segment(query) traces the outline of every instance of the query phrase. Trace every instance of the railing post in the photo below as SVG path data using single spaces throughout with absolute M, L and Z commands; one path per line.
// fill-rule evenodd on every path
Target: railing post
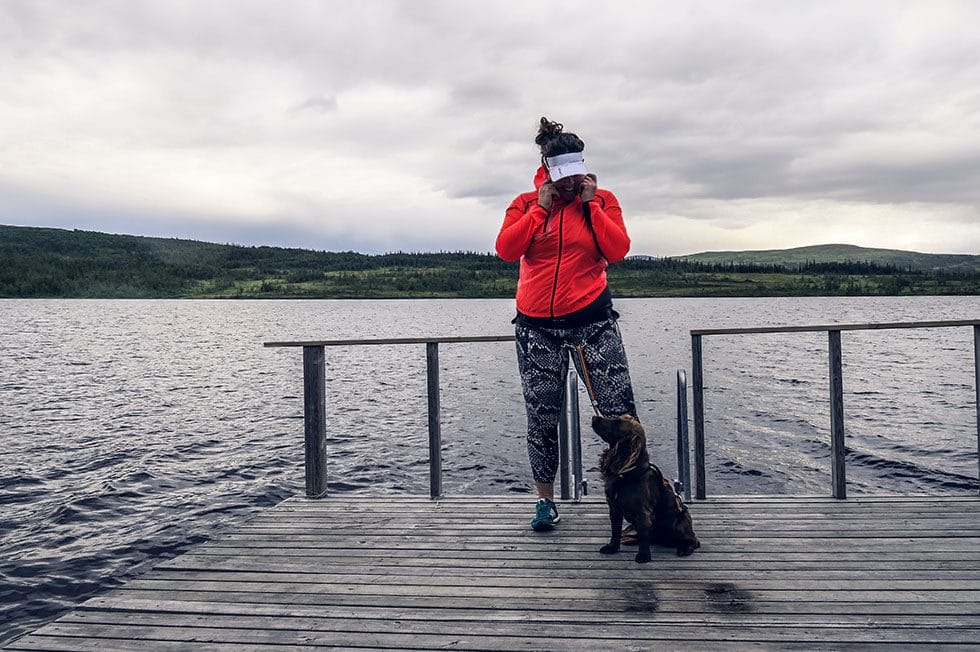
M 693 401 L 695 436 L 695 468 L 696 484 L 695 499 L 702 500 L 706 499 L 704 422 L 704 393 L 702 363 L 702 336 L 698 334 L 692 334 L 692 347 Z
M 977 435 L 978 457 L 978 492 L 980 492 L 980 325 L 973 325 L 974 339 L 975 377 L 976 414 L 977 416 Z
M 846 499 L 845 448 L 843 392 L 841 334 L 840 330 L 830 330 L 828 333 L 831 422 L 831 446 L 833 497 L 839 499 Z
M 429 464 L 430 498 L 435 499 L 441 496 L 442 467 L 441 462 L 441 429 L 438 342 L 426 342 L 426 351 L 428 422 Z
M 568 427 L 570 438 L 572 493 L 572 500 L 581 501 L 585 486 L 582 473 L 581 426 L 580 421 L 578 387 L 578 375 L 571 366 L 567 378 L 566 396 Z
M 689 433 L 687 399 L 687 383 L 686 372 L 680 368 L 677 373 L 677 459 L 678 477 L 684 488 L 684 497 L 686 501 L 691 501 L 689 446 Z
M 568 387 L 566 382 L 564 386 L 564 394 L 562 404 L 562 411 L 559 417 L 559 463 L 560 497 L 563 501 L 571 499 L 572 473 L 572 466 L 570 462 L 570 438 L 568 413 L 569 409 Z
M 325 355 L 323 346 L 303 346 L 305 450 L 305 474 L 306 494 L 308 498 L 320 498 L 327 494 L 326 461 L 325 376 Z

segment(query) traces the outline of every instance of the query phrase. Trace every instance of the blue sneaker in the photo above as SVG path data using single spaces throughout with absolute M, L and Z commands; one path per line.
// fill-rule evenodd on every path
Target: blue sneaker
M 560 519 L 555 503 L 551 500 L 546 498 L 540 498 L 536 504 L 536 513 L 531 522 L 532 529 L 536 531 L 547 531 L 553 529 Z

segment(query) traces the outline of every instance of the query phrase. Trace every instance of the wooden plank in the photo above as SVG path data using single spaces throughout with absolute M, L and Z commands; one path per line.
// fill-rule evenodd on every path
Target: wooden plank
M 980 532 L 980 527 L 972 514 L 958 517 L 936 518 L 929 516 L 915 519 L 903 517 L 872 523 L 856 518 L 838 520 L 829 525 L 826 520 L 806 518 L 775 520 L 756 518 L 742 520 L 718 519 L 695 523 L 698 533 L 727 533 L 735 530 L 749 532 L 769 531 L 779 533 L 799 533 L 809 535 L 840 532 L 863 532 L 876 535 L 895 532 L 912 537 L 929 535 L 935 538 L 935 533 L 928 534 L 931 528 L 943 528 L 942 536 L 949 536 L 948 530 L 961 530 L 971 533 Z M 388 531 L 394 533 L 443 533 L 452 536 L 460 532 L 513 536 L 516 527 L 523 527 L 525 519 L 476 522 L 464 517 L 430 518 L 424 527 L 403 516 L 380 521 L 373 531 Z M 304 533 L 313 536 L 337 531 L 338 527 L 356 527 L 358 519 L 338 518 L 339 519 L 272 520 L 261 522 L 254 521 L 239 528 L 238 533 L 251 535 Z M 609 532 L 608 518 L 596 518 L 591 520 L 575 519 L 569 526 L 577 533 L 592 536 Z
M 735 529 L 751 532 L 766 530 L 777 532 L 858 531 L 871 532 L 901 531 L 914 536 L 917 530 L 937 527 L 980 531 L 975 515 L 936 517 L 929 515 L 911 519 L 903 514 L 891 519 L 870 523 L 865 519 L 853 517 L 834 521 L 829 528 L 826 519 L 817 519 L 801 516 L 797 518 L 769 519 L 754 517 L 738 520 L 727 518 L 717 518 L 703 522 L 695 521 L 698 532 L 729 532 Z M 436 531 L 450 527 L 457 532 L 513 532 L 518 523 L 513 519 L 499 519 L 474 522 L 464 516 L 427 516 L 425 526 L 419 526 L 416 520 L 400 515 L 380 522 L 387 529 L 403 532 Z M 357 527 L 359 519 L 351 517 L 317 518 L 303 519 L 290 518 L 254 520 L 240 527 L 237 531 L 259 534 L 299 531 L 311 534 L 335 530 L 339 527 Z M 569 526 L 577 532 L 600 533 L 609 529 L 609 518 L 597 517 L 589 519 L 577 518 Z M 523 527 L 523 518 L 518 524 Z
M 314 550 L 337 547 L 381 547 L 396 546 L 407 549 L 439 551 L 447 547 L 473 551 L 525 548 L 554 549 L 556 555 L 595 551 L 595 546 L 602 543 L 601 537 L 585 535 L 550 536 L 537 538 L 523 535 L 513 537 L 472 535 L 464 538 L 457 534 L 407 535 L 390 535 L 374 532 L 366 532 L 353 541 L 340 535 L 332 536 L 327 534 L 302 540 L 298 537 L 285 549 L 274 537 L 265 541 L 259 537 L 231 536 L 207 547 L 214 550 L 220 546 L 234 546 L 239 548 L 297 550 L 303 548 Z M 784 550 L 793 548 L 835 550 L 844 549 L 882 552 L 899 547 L 915 550 L 926 550 L 938 547 L 965 552 L 980 552 L 980 542 L 975 535 L 906 537 L 902 536 L 829 536 L 825 538 L 809 536 L 770 535 L 750 536 L 745 533 L 734 533 L 731 537 L 700 537 L 704 549 L 736 550 L 747 547 L 758 551 L 767 546 L 776 546 Z
M 492 624 L 468 624 L 461 626 L 438 622 L 427 623 L 427 631 L 405 626 L 399 622 L 385 621 L 382 625 L 387 631 L 365 631 L 362 622 L 348 623 L 336 621 L 332 630 L 298 629 L 266 629 L 238 628 L 59 623 L 46 627 L 48 635 L 129 639 L 133 641 L 155 640 L 209 643 L 216 641 L 249 644 L 279 645 L 390 646 L 417 649 L 434 649 L 450 646 L 459 649 L 481 650 L 520 649 L 546 650 L 623 648 L 638 643 L 684 642 L 694 641 L 779 643 L 783 641 L 802 642 L 901 644 L 975 644 L 979 632 L 974 628 L 917 628 L 911 627 L 835 628 L 776 626 L 756 627 L 737 625 L 715 625 L 708 627 L 678 624 L 668 627 L 631 625 L 628 638 L 620 631 L 595 625 L 584 626 L 569 624 L 544 631 L 534 624 L 514 623 L 503 634 Z
M 663 637 L 664 631 L 673 628 L 690 631 L 703 630 L 707 624 L 722 629 L 735 627 L 777 630 L 788 630 L 808 627 L 824 631 L 826 638 L 853 637 L 856 631 L 865 629 L 866 620 L 819 619 L 811 618 L 794 626 L 778 618 L 739 618 L 737 623 L 731 615 L 706 622 L 675 618 L 651 623 L 646 614 L 630 619 L 594 619 L 569 623 L 556 620 L 529 623 L 526 619 L 511 618 L 507 623 L 507 635 L 550 638 L 542 624 L 558 628 L 559 637 L 583 638 L 591 634 L 598 639 L 622 636 L 625 628 L 636 638 Z M 266 616 L 255 614 L 220 614 L 151 613 L 142 621 L 140 627 L 165 627 L 231 630 L 246 627 L 283 632 L 322 631 L 370 631 L 383 633 L 392 629 L 393 618 L 383 614 L 371 617 L 348 609 L 355 615 L 323 613 L 303 615 L 286 615 Z M 482 636 L 499 635 L 497 627 L 477 618 L 453 619 L 444 618 L 442 613 L 435 613 L 432 618 L 397 616 L 397 629 L 404 632 L 418 632 L 424 634 L 464 632 Z M 978 631 L 976 621 L 962 624 L 935 617 L 924 623 L 913 623 L 896 616 L 879 623 L 882 629 L 903 630 L 913 641 L 917 636 L 934 641 L 927 631 L 939 627 L 960 632 L 960 639 Z M 119 613 L 80 612 L 63 621 L 65 625 L 91 626 L 131 626 L 131 615 Z M 668 634 L 671 638 L 682 638 L 682 631 Z
M 537 587 L 556 582 L 564 586 L 565 579 L 552 580 L 554 573 L 547 567 L 525 568 L 500 568 L 492 571 L 492 578 L 484 576 L 477 580 L 465 568 L 425 567 L 396 568 L 368 564 L 321 570 L 315 564 L 287 568 L 271 568 L 261 565 L 251 568 L 227 568 L 220 566 L 164 569 L 145 577 L 162 580 L 196 580 L 260 582 L 273 581 L 296 581 L 320 583 L 354 582 L 379 583 L 390 581 L 418 584 L 415 578 L 443 578 L 447 584 L 462 585 L 473 581 L 521 586 L 533 578 Z M 644 569 L 640 575 L 635 568 L 606 569 L 594 567 L 575 570 L 579 586 L 608 585 L 610 580 L 620 581 L 626 586 L 637 580 L 647 582 L 653 579 L 664 582 L 680 582 L 704 585 L 712 576 L 699 568 L 678 569 L 665 567 Z M 746 587 L 755 582 L 764 581 L 785 584 L 791 581 L 799 588 L 807 581 L 832 581 L 863 585 L 869 578 L 854 579 L 856 574 L 850 570 L 813 568 L 808 569 L 774 570 L 756 568 L 744 570 L 724 569 L 725 577 Z M 941 580 L 946 588 L 974 588 L 980 580 L 980 568 L 960 571 L 908 571 L 904 569 L 866 571 L 875 583 L 887 581 L 891 589 L 912 585 L 935 586 L 935 580 Z
M 567 612 L 570 618 L 579 618 L 583 614 L 607 611 L 649 613 L 659 612 L 682 613 L 774 613 L 861 614 L 872 616 L 879 614 L 907 614 L 953 617 L 976 614 L 976 606 L 967 602 L 945 601 L 939 599 L 920 602 L 911 611 L 908 602 L 868 601 L 850 596 L 829 601 L 788 601 L 784 599 L 717 600 L 695 599 L 688 594 L 686 599 L 665 599 L 649 593 L 628 595 L 620 594 L 614 598 L 596 599 L 550 598 L 533 606 L 533 617 L 537 618 L 544 612 Z M 128 588 L 124 586 L 107 594 L 108 598 L 129 600 L 206 602 L 214 604 L 308 606 L 324 607 L 339 606 L 374 607 L 381 602 L 388 608 L 461 608 L 476 611 L 511 609 L 530 618 L 528 603 L 520 600 L 513 601 L 481 596 L 447 596 L 385 595 L 381 601 L 378 595 L 357 594 L 222 592 L 192 591 L 159 591 Z M 95 608 L 95 603 L 86 603 L 80 609 Z
M 138 641 L 101 638 L 80 638 L 76 636 L 34 634 L 28 637 L 20 639 L 4 647 L 5 650 L 43 650 L 49 652 L 132 652 L 136 650 L 151 652 L 168 652 L 172 651 L 185 652 L 189 649 L 187 642 L 177 641 L 166 641 L 143 639 Z M 267 645 L 244 645 L 240 643 L 230 643 L 210 642 L 195 644 L 193 649 L 214 652 L 267 652 L 271 648 Z M 307 652 L 313 648 L 308 646 L 278 645 L 273 649 L 277 652 Z
M 868 532 L 861 532 L 857 530 L 797 530 L 789 532 L 781 532 L 777 530 L 741 531 L 731 532 L 727 538 L 722 530 L 698 529 L 698 537 L 702 544 L 722 545 L 747 539 L 792 540 L 820 546 L 830 542 L 847 540 L 866 541 L 899 541 L 935 543 L 960 540 L 965 545 L 971 544 L 979 549 L 974 528 L 951 528 L 939 536 L 899 529 Z M 223 541 L 278 545 L 286 537 L 294 538 L 296 544 L 318 544 L 322 542 L 337 541 L 350 542 L 341 533 L 329 530 L 321 530 L 308 534 L 301 534 L 302 530 L 298 528 L 285 528 L 278 530 L 236 533 Z M 442 529 L 429 532 L 398 530 L 391 532 L 380 530 L 365 531 L 362 536 L 366 545 L 372 543 L 426 541 L 450 546 L 460 539 L 460 533 Z M 517 537 L 502 530 L 497 532 L 466 532 L 468 541 L 490 543 L 519 540 L 530 545 L 552 545 L 553 538 L 537 538 L 524 535 Z M 601 542 L 609 536 L 609 528 L 595 529 L 580 531 L 562 537 L 562 542 L 588 545 Z
M 512 575 L 495 572 L 478 577 L 458 573 L 450 574 L 442 572 L 420 573 L 363 572 L 353 573 L 273 572 L 251 571 L 177 571 L 147 576 L 133 581 L 132 587 L 172 590 L 185 586 L 207 590 L 241 590 L 258 584 L 273 591 L 290 589 L 280 587 L 313 585 L 320 587 L 339 585 L 346 587 L 363 584 L 378 587 L 389 585 L 423 587 L 434 584 L 466 590 L 470 587 L 525 588 L 533 578 L 534 589 L 564 589 L 568 584 L 566 579 L 549 577 L 544 568 L 541 573 Z M 936 589 L 937 582 L 931 579 L 911 578 L 898 572 L 889 577 L 881 577 L 877 573 L 873 578 L 848 576 L 827 577 L 818 571 L 795 571 L 781 576 L 756 573 L 741 575 L 728 573 L 725 578 L 737 581 L 737 588 L 747 590 L 779 590 L 791 583 L 795 590 L 965 591 L 980 590 L 977 579 L 949 573 L 940 577 L 942 589 Z M 576 590 L 599 590 L 607 588 L 610 580 L 617 580 L 621 587 L 628 590 L 635 587 L 648 588 L 653 578 L 633 572 L 613 573 L 604 572 L 599 576 L 589 577 L 582 573 L 576 573 Z M 717 583 L 692 573 L 687 577 L 676 573 L 661 573 L 656 579 L 659 590 L 707 590 Z
M 265 558 L 292 559 L 306 555 L 313 559 L 344 557 L 358 557 L 381 554 L 386 559 L 418 559 L 422 550 L 429 559 L 451 559 L 536 560 L 561 564 L 586 558 L 596 563 L 596 545 L 571 547 L 563 544 L 555 548 L 539 546 L 531 550 L 519 545 L 476 546 L 462 543 L 452 550 L 439 546 L 405 548 L 391 547 L 342 546 L 329 548 L 315 547 L 290 549 L 229 547 L 212 544 L 194 549 L 198 554 L 261 556 Z M 875 558 L 901 561 L 905 559 L 930 560 L 967 560 L 980 561 L 978 551 L 946 549 L 929 546 L 920 549 L 906 549 L 900 553 L 889 548 L 852 547 L 815 549 L 811 546 L 797 546 L 792 549 L 765 548 L 742 545 L 715 549 L 703 547 L 696 552 L 693 560 L 677 559 L 672 550 L 656 547 L 650 551 L 657 563 L 686 564 L 698 564 L 715 559 L 743 558 L 747 561 L 772 559 L 775 564 L 782 560 L 811 560 L 823 562 L 831 558 L 867 559 L 873 551 Z M 609 565 L 621 557 L 602 557 Z
M 405 626 L 420 629 L 437 620 L 447 628 L 468 627 L 486 627 L 491 614 L 494 620 L 507 624 L 510 634 L 529 624 L 528 619 L 516 611 L 508 613 L 489 611 L 477 613 L 464 610 L 438 609 L 402 609 L 306 607 L 283 610 L 275 614 L 266 614 L 257 610 L 228 609 L 224 614 L 210 609 L 202 613 L 150 610 L 141 619 L 140 625 L 179 627 L 241 627 L 246 623 L 252 627 L 267 629 L 317 629 L 328 632 L 337 625 L 336 621 L 345 621 L 345 625 L 381 631 L 394 619 Z M 832 630 L 853 630 L 867 625 L 867 617 L 835 615 L 831 618 L 822 614 L 794 614 L 786 617 L 776 614 L 750 615 L 734 613 L 674 614 L 635 613 L 627 618 L 615 612 L 598 612 L 590 615 L 578 613 L 574 623 L 563 622 L 567 615 L 560 613 L 547 614 L 540 620 L 536 619 L 531 626 L 558 625 L 564 634 L 569 633 L 566 624 L 582 627 L 594 626 L 628 628 L 673 625 L 733 625 L 756 627 L 814 626 Z M 980 629 L 978 617 L 955 619 L 935 615 L 912 621 L 906 616 L 893 614 L 881 617 L 877 624 L 887 627 L 914 629 L 942 627 L 964 629 Z M 118 611 L 78 611 L 60 621 L 65 624 L 94 625 L 132 625 L 132 614 Z
M 705 591 L 711 588 L 705 583 L 675 583 L 667 585 L 639 581 L 619 587 L 579 587 L 579 582 L 557 586 L 498 586 L 488 583 L 448 586 L 435 583 L 341 583 L 334 589 L 348 595 L 423 596 L 427 599 L 434 597 L 463 597 L 470 596 L 519 600 L 546 600 L 554 598 L 604 600 L 623 590 L 654 590 L 660 599 L 688 599 L 693 591 Z M 980 602 L 980 588 L 966 590 L 948 589 L 938 590 L 918 585 L 908 589 L 889 589 L 886 583 L 866 582 L 856 583 L 852 589 L 847 582 L 808 583 L 816 586 L 810 589 L 805 581 L 793 583 L 794 588 L 784 588 L 786 583 L 753 583 L 745 588 L 760 599 L 775 600 L 805 600 L 823 602 L 846 598 L 852 601 L 883 602 L 918 602 L 926 600 L 932 595 L 945 602 L 964 602 L 974 604 Z M 262 593 L 283 594 L 322 593 L 326 589 L 324 584 L 296 582 L 264 582 L 261 586 L 248 582 L 170 581 L 137 578 L 127 584 L 134 589 L 169 591 L 191 591 L 244 594 L 251 593 L 259 600 Z
M 161 614 L 261 616 L 266 617 L 308 617 L 362 619 L 450 620 L 454 621 L 493 620 L 503 622 L 528 620 L 523 608 L 474 610 L 456 606 L 439 607 L 424 605 L 410 608 L 371 605 L 367 606 L 229 603 L 199 601 L 130 599 L 122 597 L 106 597 L 90 601 L 89 606 L 65 617 L 64 621 L 74 621 L 78 614 L 92 614 L 95 622 L 109 622 L 109 618 L 130 617 L 132 612 L 138 611 L 156 616 Z M 699 623 L 732 622 L 754 625 L 785 623 L 789 621 L 804 623 L 823 623 L 829 625 L 852 625 L 867 624 L 867 615 L 852 613 L 786 613 L 706 611 L 664 610 L 654 611 L 622 611 L 598 610 L 585 613 L 552 611 L 543 611 L 535 617 L 535 622 L 546 623 L 561 622 L 573 617 L 577 623 L 594 622 L 631 624 L 636 621 L 667 623 L 674 622 L 689 622 L 695 617 Z M 961 626 L 980 626 L 980 615 L 949 615 L 939 611 L 915 615 L 915 624 L 919 626 L 936 626 L 954 624 Z M 908 624 L 909 616 L 904 613 L 878 614 L 878 622 L 889 624 Z M 952 605 L 933 602 L 947 609 Z
M 553 567 L 568 571 L 613 574 L 617 572 L 593 559 L 570 559 L 553 566 L 542 562 L 551 562 L 551 557 L 445 557 L 421 559 L 413 556 L 394 557 L 381 550 L 373 554 L 369 551 L 364 554 L 342 554 L 307 560 L 272 557 L 257 558 L 249 555 L 201 555 L 189 553 L 157 566 L 157 570 L 192 570 L 197 569 L 293 571 L 300 572 L 312 568 L 328 572 L 336 568 L 374 569 L 378 572 L 414 572 L 419 567 L 423 573 L 433 569 L 457 569 L 461 572 L 471 572 L 475 569 L 494 568 L 500 573 L 551 572 Z M 712 555 L 710 559 L 670 558 L 670 563 L 658 563 L 644 569 L 644 573 L 651 574 L 660 571 L 679 575 L 689 570 L 702 575 L 707 572 L 746 573 L 776 573 L 826 569 L 826 559 L 812 556 L 773 558 L 747 558 L 741 555 Z M 834 555 L 835 569 L 825 572 L 848 574 L 858 571 L 881 572 L 898 571 L 914 578 L 921 574 L 937 574 L 955 572 L 966 578 L 980 573 L 980 560 L 976 556 L 955 560 L 946 558 L 918 559 L 911 560 L 907 557 L 870 558 L 866 555 L 853 555 L 842 559 L 840 555 Z M 623 566 L 621 571 L 636 574 L 635 568 Z
M 851 499 L 808 498 L 797 501 L 748 498 L 713 500 L 691 506 L 704 546 L 690 557 L 677 558 L 670 549 L 655 548 L 652 564 L 635 565 L 630 547 L 611 557 L 596 552 L 608 532 L 604 503 L 599 499 L 563 504 L 563 526 L 547 535 L 529 531 L 527 497 L 491 497 L 434 501 L 417 497 L 339 497 L 318 500 L 293 499 L 183 556 L 171 560 L 12 644 L 11 649 L 285 649 L 340 648 L 431 649 L 443 646 L 472 649 L 607 649 L 771 647 L 813 649 L 855 646 L 972 646 L 980 637 L 980 498 Z M 459 505 L 479 505 L 480 523 L 458 518 Z
M 121 646 L 105 639 L 89 639 L 65 638 L 58 636 L 43 636 L 39 635 L 23 642 L 18 641 L 18 647 L 4 649 L 82 652 L 113 652 L 120 651 L 131 652 L 138 647 L 132 642 Z M 248 652 L 267 652 L 271 650 L 278 652 L 287 652 L 317 650 L 350 650 L 354 646 L 322 644 L 311 646 L 304 645 L 262 644 L 257 645 L 237 643 L 229 644 L 212 642 L 205 644 L 195 644 L 193 650 Z M 188 650 L 187 643 L 144 639 L 139 642 L 138 649 L 152 651 Z M 779 647 L 786 650 L 838 650 L 836 645 L 815 643 L 805 644 L 781 643 Z M 703 642 L 698 645 L 699 652 L 729 652 L 733 647 L 726 642 L 716 643 Z M 366 645 L 362 643 L 355 648 L 362 651 L 400 649 L 414 649 L 405 645 L 395 646 Z M 739 645 L 740 649 L 752 650 L 757 649 L 771 649 L 771 645 L 748 642 L 744 642 Z M 606 649 L 639 650 L 651 649 L 632 643 L 621 647 L 608 645 Z M 577 649 L 590 650 L 587 645 Z M 456 647 L 450 644 L 444 647 Z
M 894 501 L 879 500 L 871 501 L 853 497 L 835 507 L 831 497 L 824 500 L 801 498 L 798 503 L 757 499 L 742 501 L 714 497 L 706 501 L 694 501 L 688 505 L 693 514 L 717 514 L 727 512 L 741 515 L 743 510 L 747 513 L 774 515 L 787 512 L 814 513 L 825 515 L 840 514 L 886 513 L 890 510 L 914 512 L 936 511 L 940 513 L 951 512 L 980 513 L 980 509 L 970 497 L 949 496 L 947 501 L 939 500 Z M 466 501 L 445 497 L 437 501 L 413 502 L 403 501 L 386 505 L 362 501 L 359 497 L 356 506 L 341 507 L 328 504 L 334 501 L 312 501 L 283 506 L 284 511 L 299 514 L 343 514 L 358 515 L 413 513 L 448 514 L 466 505 L 474 505 L 489 517 L 498 515 L 527 516 L 528 521 L 533 513 L 533 498 L 523 498 L 508 505 L 493 501 Z M 559 507 L 572 512 L 597 515 L 594 510 L 605 506 L 604 501 L 590 499 L 579 503 L 556 501 Z

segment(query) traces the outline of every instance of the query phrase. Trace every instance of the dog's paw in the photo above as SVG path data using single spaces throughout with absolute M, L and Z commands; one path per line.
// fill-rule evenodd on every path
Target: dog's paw
M 638 552 L 635 558 L 636 563 L 647 563 L 651 561 L 651 556 L 649 552 L 643 553 L 645 552 Z
M 619 545 L 610 543 L 605 545 L 600 548 L 599 552 L 603 554 L 616 554 L 619 550 Z

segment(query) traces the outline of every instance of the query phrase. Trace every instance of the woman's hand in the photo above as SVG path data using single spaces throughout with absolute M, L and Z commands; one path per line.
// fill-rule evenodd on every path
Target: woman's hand
M 543 184 L 539 189 L 538 202 L 539 205 L 546 210 L 550 210 L 553 201 L 555 197 L 559 196 L 559 192 L 555 187 L 553 183 L 548 182 Z
M 594 199 L 597 186 L 597 179 L 595 174 L 587 174 L 581 184 L 580 198 L 583 203 L 591 201 Z

